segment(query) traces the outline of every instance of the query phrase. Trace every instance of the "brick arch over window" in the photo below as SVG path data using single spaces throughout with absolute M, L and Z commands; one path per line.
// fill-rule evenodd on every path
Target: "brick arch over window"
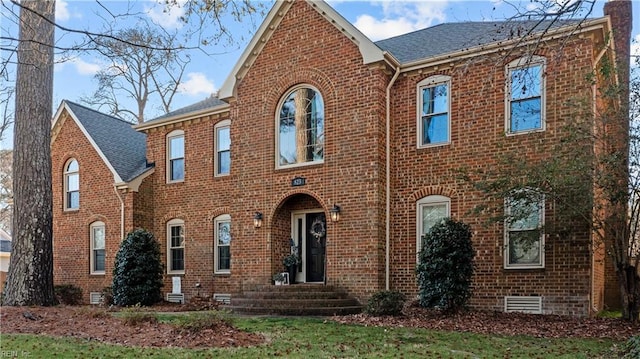
M 107 217 L 101 214 L 93 214 L 87 218 L 84 222 L 86 226 L 88 226 L 93 223 L 96 222 L 102 222 L 106 223 L 108 222 Z
M 335 87 L 329 76 L 317 69 L 313 68 L 299 68 L 291 72 L 288 72 L 275 81 L 270 91 L 265 96 L 265 100 L 263 109 L 263 113 L 276 113 L 278 104 L 287 91 L 297 85 L 304 84 L 308 84 L 317 88 L 323 97 L 325 104 L 325 110 L 331 106 L 330 110 L 335 113 L 337 101 Z
M 410 203 L 414 203 L 419 200 L 425 197 L 433 195 L 439 195 L 451 198 L 452 200 L 458 196 L 458 192 L 455 189 L 448 186 L 436 185 L 432 186 L 424 187 L 416 191 L 410 196 L 409 201 Z
M 207 218 L 207 222 L 213 225 L 213 222 L 218 216 L 228 214 L 230 213 L 230 207 L 226 206 L 222 207 L 218 207 L 209 212 L 209 213 L 206 218 Z

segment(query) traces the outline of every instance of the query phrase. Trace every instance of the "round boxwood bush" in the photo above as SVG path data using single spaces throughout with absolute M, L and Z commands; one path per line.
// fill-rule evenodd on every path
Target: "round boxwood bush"
M 126 238 L 121 244 L 116 256 L 113 274 L 112 292 L 114 304 L 122 306 L 138 305 L 151 305 L 161 301 L 162 297 L 161 293 L 163 270 L 161 261 L 159 244 L 151 233 L 141 229 L 128 233 Z
M 406 300 L 406 296 L 400 292 L 396 291 L 388 291 L 383 291 L 377 292 L 369 298 L 365 311 L 368 314 L 375 316 L 390 315 L 394 316 L 401 315 L 404 304 Z
M 447 218 L 432 227 L 428 233 L 423 236 L 423 245 L 419 257 L 419 263 L 417 267 L 417 276 L 419 291 L 419 302 L 422 307 L 441 309 L 447 311 L 454 311 L 464 307 L 471 295 L 471 282 L 474 269 L 474 261 L 475 252 L 472 245 L 470 227 L 466 224 Z

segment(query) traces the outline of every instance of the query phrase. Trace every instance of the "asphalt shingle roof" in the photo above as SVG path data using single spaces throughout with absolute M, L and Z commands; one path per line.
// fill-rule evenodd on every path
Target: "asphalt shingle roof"
M 65 102 L 102 152 L 123 181 L 128 182 L 141 174 L 149 168 L 146 158 L 146 135 L 137 131 L 132 128 L 132 124 L 117 118 L 69 101 L 65 100 Z
M 176 116 L 200 111 L 205 109 L 212 108 L 226 104 L 227 103 L 214 96 L 210 96 L 204 100 L 198 102 L 176 110 L 170 112 L 145 122 L 146 123 L 150 123 L 163 120 L 164 119 Z
M 390 53 L 403 64 L 434 57 L 496 42 L 515 39 L 525 36 L 532 28 L 534 33 L 539 33 L 549 29 L 553 29 L 568 25 L 577 24 L 579 20 L 560 20 L 555 22 L 549 21 L 517 21 L 444 23 L 435 26 L 375 42 L 378 47 Z

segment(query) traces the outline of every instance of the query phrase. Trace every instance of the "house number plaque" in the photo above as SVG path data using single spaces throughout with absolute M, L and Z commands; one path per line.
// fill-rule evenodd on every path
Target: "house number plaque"
M 303 177 L 294 177 L 291 182 L 291 185 L 292 187 L 303 186 L 306 184 L 306 179 Z

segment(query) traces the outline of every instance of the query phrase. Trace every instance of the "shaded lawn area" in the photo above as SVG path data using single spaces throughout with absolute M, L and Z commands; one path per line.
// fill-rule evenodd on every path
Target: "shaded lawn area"
M 166 348 L 144 348 L 107 344 L 91 338 L 58 338 L 29 334 L 7 334 L 3 332 L 0 338 L 0 350 L 9 357 L 23 355 L 32 358 L 214 358 L 251 358 L 274 357 L 299 358 L 343 358 L 347 357 L 370 358 L 525 358 L 614 358 L 621 342 L 613 339 L 583 338 L 537 338 L 529 336 L 513 336 L 451 332 L 420 328 L 368 326 L 338 323 L 327 319 L 276 317 L 232 317 L 231 322 L 239 329 L 263 335 L 265 339 L 264 343 L 251 347 L 241 347 L 198 349 Z M 184 314 L 157 314 L 160 323 L 184 323 Z

